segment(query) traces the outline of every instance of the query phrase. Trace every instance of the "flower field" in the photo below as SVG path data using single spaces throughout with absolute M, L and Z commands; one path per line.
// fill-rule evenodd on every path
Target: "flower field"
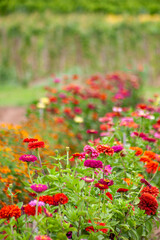
M 78 240 L 131 239 L 151 239 L 151 234 L 153 227 L 159 228 L 160 221 L 159 217 L 160 159 L 160 96 L 156 94 L 152 99 L 144 100 L 141 93 L 142 73 L 137 71 L 132 73 L 120 72 L 114 72 L 106 75 L 96 74 L 85 79 L 77 74 L 60 78 L 53 76 L 51 86 L 45 86 L 46 96 L 34 102 L 28 107 L 27 116 L 28 120 L 20 125 L 0 124 L 0 186 L 2 190 L 0 194 L 0 239 L 27 240 L 62 240 L 69 239 Z

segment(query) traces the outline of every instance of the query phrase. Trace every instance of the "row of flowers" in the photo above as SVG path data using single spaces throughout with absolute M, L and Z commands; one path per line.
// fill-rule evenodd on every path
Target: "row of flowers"
M 158 212 L 158 203 L 157 198 L 159 194 L 158 187 L 151 185 L 157 173 L 157 169 L 150 181 L 146 181 L 147 172 L 145 172 L 141 158 L 145 156 L 151 158 L 155 157 L 155 153 L 151 151 L 145 151 L 142 156 L 143 149 L 136 147 L 132 147 L 115 142 L 112 137 L 107 137 L 96 143 L 92 141 L 84 147 L 83 152 L 73 154 L 69 157 L 69 147 L 66 156 L 57 155 L 53 157 L 53 168 L 49 169 L 46 165 L 43 165 L 40 152 L 45 146 L 44 142 L 34 138 L 27 138 L 22 141 L 27 144 L 28 151 L 32 151 L 32 154 L 26 154 L 19 157 L 19 161 L 27 165 L 30 179 L 30 183 L 25 183 L 29 195 L 32 199 L 26 204 L 19 202 L 16 206 L 14 203 L 14 195 L 12 192 L 12 185 L 9 186 L 8 193 L 11 197 L 12 205 L 7 205 L 1 208 L 0 212 L 1 224 L 1 232 L 6 240 L 10 235 L 14 239 L 34 239 L 36 240 L 47 239 L 118 239 L 123 238 L 140 239 L 142 235 L 148 237 L 151 229 L 147 225 L 151 226 L 153 219 L 157 222 Z M 35 163 L 39 164 L 39 168 L 35 167 Z

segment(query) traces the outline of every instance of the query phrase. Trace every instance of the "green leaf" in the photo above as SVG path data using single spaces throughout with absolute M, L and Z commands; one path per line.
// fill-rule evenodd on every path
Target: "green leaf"
M 19 202 L 17 205 L 21 210 L 22 205 L 23 207 L 23 202 Z
M 132 239 L 140 240 L 139 235 L 138 237 L 137 231 L 133 230 L 132 228 L 129 232 L 129 235 L 131 238 Z

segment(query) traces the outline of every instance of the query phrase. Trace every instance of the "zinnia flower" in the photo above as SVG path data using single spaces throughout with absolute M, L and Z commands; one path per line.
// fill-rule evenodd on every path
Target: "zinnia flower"
M 96 148 L 99 153 L 105 153 L 107 155 L 112 156 L 114 154 L 114 150 L 109 146 L 103 145 L 98 145 Z
M 145 193 L 149 193 L 150 194 L 154 197 L 156 198 L 159 194 L 159 189 L 157 187 L 153 186 L 149 187 L 150 186 L 147 186 L 143 188 L 141 192 L 141 194 Z
M 144 212 L 148 215 L 152 215 L 156 214 L 156 212 L 158 208 L 158 203 L 156 199 L 157 198 L 155 198 L 149 193 L 143 193 L 139 199 L 140 199 L 140 201 L 138 205 L 139 208 L 146 211 Z
M 113 180 L 105 179 L 100 179 L 98 182 L 102 184 L 106 184 L 108 186 L 112 186 L 114 184 Z
M 149 142 L 156 142 L 157 140 L 155 138 L 145 137 L 142 139 Z
M 108 189 L 108 185 L 106 184 L 97 183 L 93 186 L 100 188 L 98 189 L 103 190 Z
M 121 188 L 120 188 L 116 191 L 119 192 L 125 192 L 129 191 L 129 189 Z
M 146 163 L 145 168 L 146 166 L 146 171 L 149 173 L 155 173 L 157 170 L 159 164 L 157 164 L 159 163 L 154 161 L 150 161 Z
M 0 218 L 6 219 L 4 218 L 8 219 L 12 217 L 15 217 L 16 219 L 20 217 L 21 215 L 21 210 L 18 206 L 14 205 L 7 205 L 9 206 L 4 206 L 0 211 Z
M 109 192 L 107 192 L 106 195 L 109 199 L 110 197 L 110 200 L 113 200 L 112 194 Z
M 35 236 L 34 240 L 52 240 L 49 236 L 45 235 L 37 235 L 39 236 Z
M 29 155 L 24 155 L 20 156 L 19 160 L 20 160 L 24 162 L 33 162 L 37 161 L 37 157 L 33 155 L 31 155 L 27 154 Z
M 144 155 L 154 160 L 156 158 L 156 154 L 154 152 L 150 151 L 146 151 L 145 150 Z
M 93 129 L 89 129 L 85 132 L 91 134 L 97 134 L 99 132 Z
M 130 147 L 130 149 L 136 151 L 135 154 L 137 156 L 142 155 L 143 151 L 141 148 L 137 147 Z
M 23 208 L 24 213 L 28 215 L 28 216 L 32 215 L 30 216 L 35 216 L 36 212 L 36 206 L 31 206 L 28 204 L 26 205 L 24 205 Z M 42 213 L 42 209 L 39 205 L 38 208 L 38 215 Z
M 43 209 L 46 216 L 49 217 L 53 217 L 53 215 L 44 207 Z
M 86 145 L 83 150 L 85 152 L 92 158 L 96 158 L 100 155 L 99 154 L 94 148 L 89 145 Z
M 38 193 L 40 193 L 46 191 L 48 189 L 47 185 L 39 184 L 33 184 L 32 186 L 31 184 L 31 189 Z
M 31 142 L 28 144 L 28 148 L 31 149 L 44 148 L 45 146 L 43 141 L 40 141 L 36 142 Z
M 113 148 L 114 152 L 118 153 L 116 152 L 119 152 L 123 150 L 123 146 L 119 145 L 115 145 L 117 146 L 112 146 L 112 150 Z
M 58 193 L 54 195 L 54 201 L 59 205 L 60 204 L 64 204 L 68 203 L 68 198 L 65 194 L 61 193 Z
M 143 178 L 139 181 L 142 183 L 143 183 L 150 188 L 153 186 L 145 179 Z
M 99 160 L 85 160 L 84 163 L 85 168 L 86 167 L 95 168 L 103 168 L 103 163 Z
M 41 196 L 39 197 L 39 201 L 41 201 L 47 204 L 51 205 L 55 205 L 54 196 L 44 195 L 46 196 Z
M 38 139 L 30 138 L 26 138 L 22 141 L 24 142 L 31 143 L 29 142 L 34 142 L 38 141 Z
M 95 180 L 89 177 L 85 177 L 80 179 L 83 180 L 88 183 L 90 183 L 94 181 Z
M 34 201 L 30 201 L 29 203 L 30 207 L 31 205 L 32 207 L 37 205 L 37 200 L 32 200 Z M 46 204 L 42 201 L 38 201 L 38 206 L 44 206 Z
M 94 229 L 93 226 L 87 226 L 89 227 L 85 228 L 86 231 L 91 232 L 96 232 L 100 231 L 104 233 L 107 233 L 108 231 L 108 229 L 107 228 L 99 229 Z M 107 225 L 104 223 L 96 222 L 94 223 L 98 225 L 96 226 L 103 226 Z M 89 223 L 91 223 L 90 219 L 88 222 Z

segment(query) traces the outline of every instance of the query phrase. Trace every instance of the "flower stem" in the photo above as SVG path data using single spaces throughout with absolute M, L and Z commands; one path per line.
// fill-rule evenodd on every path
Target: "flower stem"
M 156 170 L 156 171 L 150 180 L 151 181 L 152 181 L 154 177 L 155 177 L 157 173 L 159 168 L 159 163 Z
M 30 163 L 27 164 L 28 168 L 28 172 L 31 183 L 33 184 L 33 181 L 31 176 L 30 171 L 29 165 Z
M 37 197 L 36 210 L 36 219 L 38 215 L 38 205 L 39 199 L 39 195 L 37 193 Z

